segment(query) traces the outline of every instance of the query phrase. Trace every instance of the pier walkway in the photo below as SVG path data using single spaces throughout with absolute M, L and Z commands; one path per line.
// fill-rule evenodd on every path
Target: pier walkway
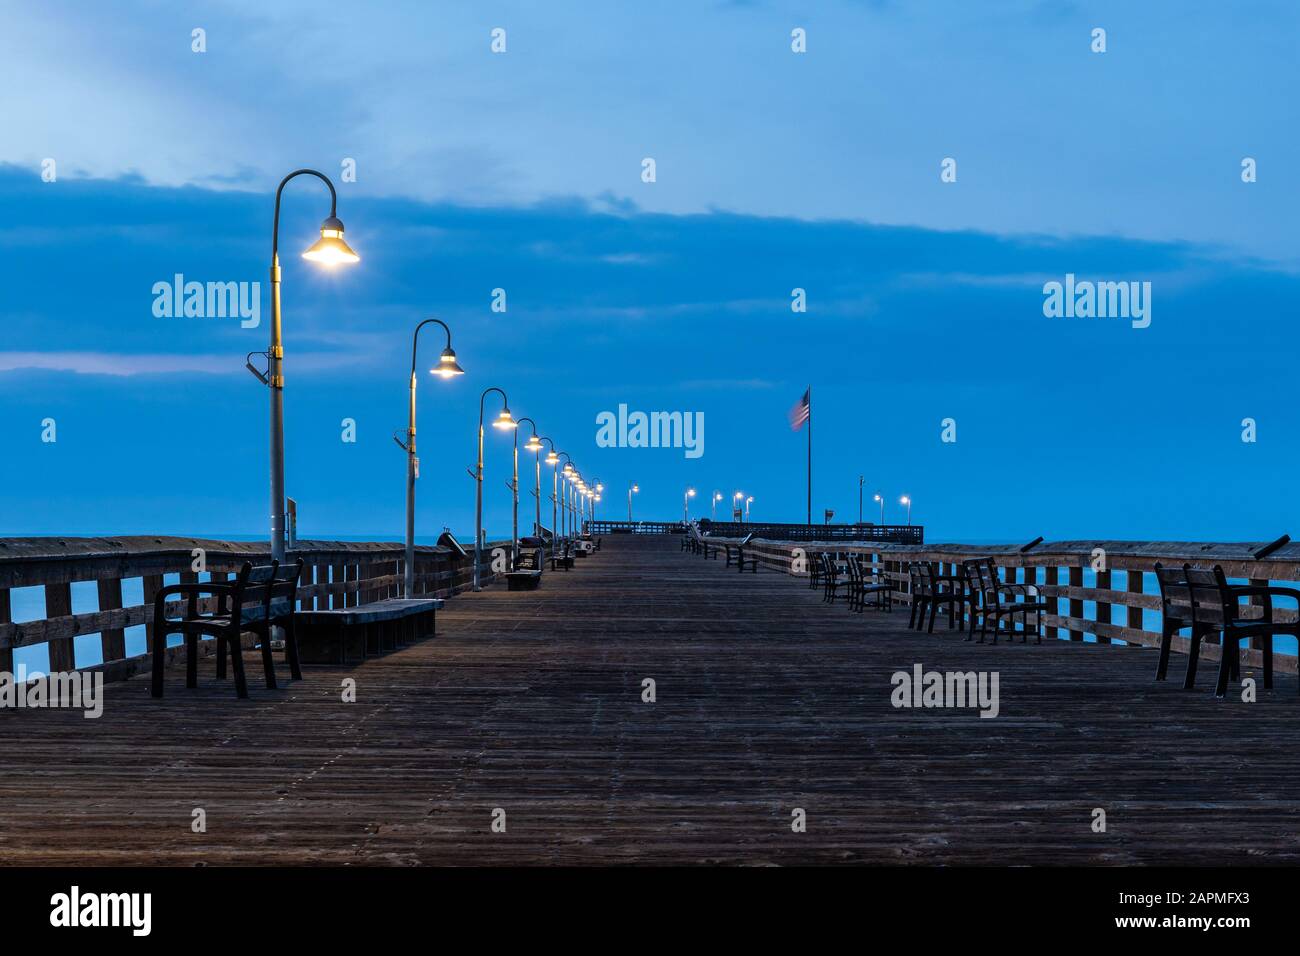
M 305 680 L 268 691 L 250 653 L 250 701 L 239 701 L 203 661 L 198 691 L 185 691 L 181 669 L 170 668 L 165 699 L 152 700 L 144 677 L 108 684 L 103 718 L 91 721 L 74 711 L 0 711 L 0 860 L 9 864 L 860 864 L 1260 864 L 1300 862 L 1300 707 L 1294 674 L 1282 674 L 1257 703 L 1214 699 L 1209 666 L 1195 692 L 1153 682 L 1155 650 L 1051 640 L 1041 646 L 964 644 L 939 624 L 933 637 L 907 631 L 907 610 L 852 614 L 779 572 L 742 573 L 679 551 L 674 536 L 613 536 L 571 573 L 547 573 L 539 591 L 461 593 L 439 614 L 438 637 L 352 667 L 308 667 Z M 975 709 L 894 709 L 890 675 L 919 663 L 928 670 L 998 670 L 1000 714 L 983 720 Z M 791 832 L 794 809 L 806 811 L 806 833 Z M 346 678 L 356 680 L 356 703 L 340 700 Z M 1094 808 L 1106 813 L 1106 833 L 1093 832 Z M 655 680 L 655 703 L 641 700 L 646 678 Z M 196 808 L 205 811 L 206 832 L 191 829 Z M 505 811 L 505 832 L 492 832 L 497 808 Z

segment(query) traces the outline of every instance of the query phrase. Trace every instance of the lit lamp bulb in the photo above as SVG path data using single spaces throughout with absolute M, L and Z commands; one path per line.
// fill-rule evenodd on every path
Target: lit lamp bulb
M 349 246 L 344 239 L 344 225 L 338 218 L 331 216 L 324 220 L 321 227 L 321 237 L 301 255 L 305 259 L 327 265 L 354 263 L 359 261 L 359 257 Z
M 429 371 L 434 374 L 446 379 L 465 374 L 464 370 L 458 363 L 455 351 L 449 345 L 441 354 L 438 366 Z

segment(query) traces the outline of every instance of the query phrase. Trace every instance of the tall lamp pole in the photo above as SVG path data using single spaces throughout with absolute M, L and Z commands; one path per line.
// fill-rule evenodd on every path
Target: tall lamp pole
M 749 523 L 750 510 L 750 506 L 754 500 L 754 496 L 748 496 L 745 501 L 745 505 L 744 514 L 746 523 Z
M 337 195 L 334 185 L 326 175 L 313 169 L 298 169 L 285 176 L 277 188 L 274 209 L 272 262 L 270 270 L 272 315 L 266 382 L 270 389 L 270 476 L 271 544 L 272 558 L 283 564 L 285 560 L 285 523 L 283 389 L 284 385 L 281 310 L 281 269 L 278 256 L 278 232 L 282 192 L 289 181 L 301 175 L 315 176 L 328 186 L 331 201 L 330 214 L 320 225 L 321 238 L 303 253 L 303 258 L 328 266 L 359 261 L 359 257 L 344 240 L 344 224 L 336 217 Z
M 863 521 L 863 494 L 864 476 L 860 475 L 859 478 L 859 511 L 858 524 L 861 525 Z
M 441 354 L 438 367 L 431 369 L 432 373 L 446 379 L 464 374 L 451 345 L 451 333 L 447 325 L 439 319 L 429 318 L 418 323 L 413 333 L 411 355 L 411 370 L 409 384 L 408 423 L 406 442 L 394 436 L 395 442 L 407 452 L 406 514 L 404 592 L 407 598 L 414 597 L 415 500 L 418 465 L 416 434 L 417 347 L 420 330 L 427 324 L 436 323 L 446 331 L 447 344 Z
M 714 490 L 711 503 L 711 520 L 716 523 L 716 503 L 724 498 L 720 491 Z
M 569 500 L 569 480 L 574 471 L 571 458 L 566 452 L 562 451 L 558 454 L 565 459 L 565 465 L 561 472 L 561 497 L 560 501 L 561 507 L 561 523 L 562 537 L 567 538 L 569 534 L 568 518 Z
M 525 445 L 525 450 L 533 452 L 535 457 L 535 521 L 534 534 L 540 534 L 540 452 L 542 448 L 541 439 L 537 434 L 537 425 L 531 418 L 521 417 L 518 423 L 528 422 L 533 432 Z M 518 429 L 515 433 L 517 446 Z
M 628 491 L 628 521 L 630 525 L 633 521 L 633 514 L 632 497 L 634 493 L 639 493 L 639 486 L 635 483 L 630 483 Z
M 689 499 L 695 496 L 696 492 L 694 488 L 687 488 L 684 494 L 684 507 L 683 526 L 689 526 Z
M 480 411 L 478 429 L 476 481 L 476 512 L 475 559 L 472 580 L 473 591 L 480 591 L 480 565 L 483 542 L 482 513 L 484 455 L 484 402 L 487 394 L 494 391 L 499 393 L 504 401 L 502 410 L 493 422 L 493 426 L 502 429 L 513 429 L 517 427 L 508 407 L 508 398 L 502 388 L 490 387 L 483 391 L 480 397 Z
M 874 500 L 880 504 L 880 523 L 883 527 L 885 523 L 885 516 L 884 512 L 885 506 L 885 502 L 882 493 L 878 492 L 874 495 Z
M 558 537 L 557 517 L 558 501 L 558 469 L 559 457 L 555 449 L 553 441 L 547 437 L 542 438 L 551 447 L 545 462 L 552 467 L 553 476 L 552 511 L 551 542 L 553 550 Z
M 907 525 L 910 526 L 910 516 L 912 501 L 909 496 L 903 496 L 900 500 L 900 504 L 906 505 L 907 509 Z

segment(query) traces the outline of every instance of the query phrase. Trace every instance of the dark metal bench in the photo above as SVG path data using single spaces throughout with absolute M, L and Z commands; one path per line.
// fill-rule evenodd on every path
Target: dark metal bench
M 436 611 L 444 606 L 443 598 L 392 598 L 346 608 L 299 611 L 301 659 L 305 662 L 338 664 L 395 649 L 398 645 L 436 636 Z
M 758 560 L 756 555 L 745 556 L 744 545 L 726 544 L 726 566 L 731 567 L 734 558 L 739 572 L 743 573 L 747 565 L 752 572 L 756 574 Z
M 162 587 L 154 597 L 151 696 L 162 698 L 167 635 L 181 632 L 186 648 L 186 687 L 196 688 L 198 639 L 207 634 L 218 641 L 217 678 L 225 678 L 225 657 L 228 649 L 232 660 L 236 695 L 247 699 L 248 694 L 240 641 L 242 633 L 250 631 L 260 636 L 266 683 L 270 689 L 276 686 L 270 643 L 271 625 L 285 627 L 287 652 L 294 678 L 301 678 L 294 622 L 294 601 L 302 564 L 300 558 L 291 571 L 277 576 L 278 562 L 256 567 L 246 561 L 232 582 L 188 582 Z M 182 595 L 187 599 L 178 618 L 168 618 L 168 597 Z M 204 596 L 215 599 L 216 607 L 206 614 L 204 605 L 211 609 L 211 601 L 200 602 Z
M 551 560 L 551 567 L 554 571 L 557 566 L 567 571 L 574 567 L 574 554 L 571 542 L 567 539 L 561 539 L 557 547 L 552 549 Z
M 1018 584 L 999 580 L 997 566 L 992 558 L 966 560 L 962 563 L 963 573 L 968 589 L 967 598 L 970 616 L 970 627 L 967 640 L 973 638 L 976 618 L 980 619 L 980 632 L 979 643 L 983 643 L 991 623 L 994 645 L 1000 634 L 1006 634 L 1011 641 L 1015 635 L 1015 615 L 1022 615 L 1022 643 L 1027 643 L 1030 612 L 1034 614 L 1036 643 L 1041 644 L 1042 614 L 1050 609 L 1036 584 Z M 1006 630 L 1002 629 L 1001 621 L 1006 618 Z
M 542 551 L 539 547 L 529 549 L 521 549 L 515 570 L 504 574 L 508 590 L 512 591 L 523 590 L 536 590 L 540 584 L 542 576 Z
M 1284 597 L 1300 601 L 1300 590 L 1270 585 L 1231 585 L 1219 565 L 1211 570 L 1196 568 L 1186 563 L 1182 569 L 1165 568 L 1158 562 L 1155 568 L 1161 592 L 1163 621 L 1157 680 L 1164 680 L 1173 633 L 1185 628 L 1190 628 L 1187 671 L 1183 687 L 1190 690 L 1194 685 L 1201 640 L 1218 636 L 1221 644 L 1221 660 L 1215 692 L 1218 697 L 1225 696 L 1229 679 L 1240 679 L 1240 641 L 1252 638 L 1260 640 L 1265 690 L 1272 688 L 1273 666 L 1273 635 L 1277 633 L 1300 637 L 1300 620 L 1287 622 L 1274 620 L 1273 597 Z M 1245 617 L 1241 598 L 1258 599 L 1259 616 Z
M 886 579 L 877 565 L 869 563 L 864 567 L 856 553 L 849 553 L 847 557 L 850 581 L 849 602 L 850 609 L 860 612 L 864 610 L 869 597 L 877 608 L 892 613 L 892 603 L 893 587 Z

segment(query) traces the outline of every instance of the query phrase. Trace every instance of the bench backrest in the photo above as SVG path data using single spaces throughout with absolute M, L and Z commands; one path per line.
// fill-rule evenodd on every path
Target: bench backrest
M 1228 584 L 1220 566 L 1215 566 L 1212 570 L 1194 567 L 1189 564 L 1183 567 L 1191 599 L 1191 611 L 1193 620 L 1199 624 L 1221 625 L 1232 620 L 1235 616 L 1232 609 L 1233 600 Z
M 1154 566 L 1161 597 L 1162 613 L 1168 621 L 1178 620 L 1190 622 L 1192 618 L 1192 598 L 1191 589 L 1187 579 L 1186 565 L 1179 567 L 1165 567 L 1158 561 Z

